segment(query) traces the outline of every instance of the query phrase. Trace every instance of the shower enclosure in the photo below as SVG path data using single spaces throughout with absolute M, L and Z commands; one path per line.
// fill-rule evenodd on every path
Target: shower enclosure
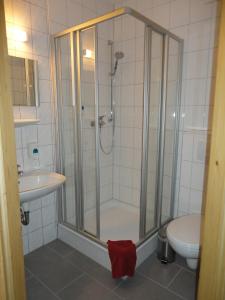
M 73 27 L 54 36 L 55 84 L 58 117 L 57 148 L 58 171 L 62 172 L 67 178 L 65 185 L 59 196 L 59 211 L 60 223 L 70 230 L 104 245 L 107 240 L 131 239 L 138 245 L 156 233 L 159 228 L 173 217 L 174 209 L 179 113 L 183 43 L 181 39 L 137 12 L 129 8 L 121 8 L 105 15 Z

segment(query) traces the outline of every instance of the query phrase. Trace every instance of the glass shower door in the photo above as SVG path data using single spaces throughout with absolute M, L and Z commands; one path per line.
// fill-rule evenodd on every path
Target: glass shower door
M 80 135 L 81 139 L 80 144 L 80 148 L 82 163 L 81 169 L 82 177 L 82 199 L 83 231 L 88 233 L 94 236 L 98 236 L 98 210 L 99 208 L 97 204 L 99 197 L 98 170 L 99 166 L 96 160 L 98 154 L 96 146 L 97 137 L 95 132 L 98 132 L 98 124 L 96 116 L 98 107 L 97 103 L 95 85 L 96 67 L 95 56 L 96 58 L 95 31 L 95 26 L 87 29 L 80 31 L 80 106 Z
M 71 50 L 70 35 L 68 34 L 61 37 L 57 40 L 56 47 L 57 74 L 58 84 L 57 88 L 60 104 L 59 116 L 61 123 L 60 128 L 60 138 L 59 145 L 62 157 L 61 158 L 62 164 L 61 168 L 63 173 L 66 177 L 66 181 L 63 187 L 62 196 L 62 215 L 61 217 L 66 224 L 71 227 L 76 227 L 77 223 L 76 212 L 76 202 L 75 169 L 75 165 L 76 149 L 75 145 L 76 119 L 76 109 L 73 102 L 72 95 L 72 85 L 71 62 Z
M 180 49 L 180 43 L 176 40 L 169 36 L 168 41 L 168 52 L 167 75 L 166 79 L 167 85 L 165 103 L 165 114 L 164 137 L 164 150 L 163 159 L 164 163 L 163 172 L 162 200 L 161 220 L 161 224 L 165 223 L 173 217 L 174 202 L 175 194 L 176 168 L 177 154 L 177 141 L 178 127 L 179 101 L 179 97 L 178 93 L 180 89 L 179 82 L 181 76 L 180 71 L 181 70 L 180 61 L 181 54 Z
M 148 148 L 147 152 L 148 158 L 147 166 L 148 170 L 147 174 L 146 209 L 146 233 L 152 231 L 157 225 L 157 212 L 158 196 L 157 191 L 158 185 L 159 163 L 158 165 L 159 155 L 159 145 L 160 123 L 160 116 L 162 81 L 163 59 L 163 35 L 156 32 L 152 30 L 150 38 L 151 39 L 150 62 L 151 70 L 150 75 L 149 110 L 148 133 Z

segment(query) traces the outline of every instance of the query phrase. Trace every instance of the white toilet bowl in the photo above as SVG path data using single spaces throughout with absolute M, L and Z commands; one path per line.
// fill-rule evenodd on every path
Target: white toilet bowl
M 177 218 L 170 222 L 167 228 L 167 234 L 168 240 L 172 248 L 181 256 L 185 258 L 188 266 L 192 269 L 196 269 L 198 264 L 199 251 L 200 241 L 200 227 L 201 215 L 188 215 Z

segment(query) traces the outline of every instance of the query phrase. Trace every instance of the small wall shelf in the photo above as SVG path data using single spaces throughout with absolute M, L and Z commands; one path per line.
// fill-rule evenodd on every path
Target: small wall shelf
M 38 119 L 14 119 L 14 125 L 16 128 L 25 126 L 38 124 L 41 121 Z

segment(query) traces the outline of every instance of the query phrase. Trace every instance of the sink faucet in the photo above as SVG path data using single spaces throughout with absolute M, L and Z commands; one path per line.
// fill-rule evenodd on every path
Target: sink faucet
M 21 169 L 21 165 L 17 164 L 17 171 L 18 169 L 17 173 L 18 171 L 18 176 L 22 176 L 23 174 L 23 170 Z

